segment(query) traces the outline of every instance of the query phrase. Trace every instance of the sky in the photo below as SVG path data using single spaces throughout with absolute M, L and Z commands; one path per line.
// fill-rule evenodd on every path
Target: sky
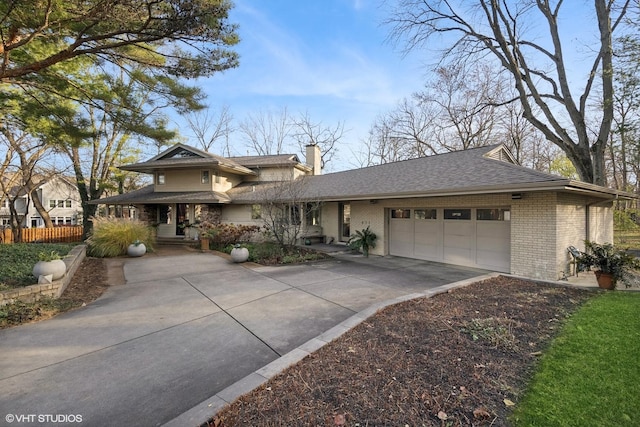
M 390 27 L 382 25 L 386 13 L 379 0 L 235 0 L 229 21 L 239 25 L 238 31 L 241 41 L 234 48 L 240 55 L 240 66 L 197 82 L 208 96 L 207 102 L 212 110 L 218 110 L 224 105 L 228 105 L 236 126 L 248 115 L 271 111 L 277 114 L 285 107 L 290 115 L 307 113 L 312 122 L 334 127 L 342 121 L 346 130 L 335 158 L 327 167 L 328 171 L 353 168 L 352 153 L 367 136 L 370 127 L 378 115 L 393 109 L 400 100 L 419 90 L 424 84 L 425 69 L 418 55 L 403 56 L 399 48 L 386 41 Z M 233 155 L 247 155 L 247 146 L 237 130 L 230 138 Z M 177 118 L 173 120 L 189 143 L 196 145 L 184 120 Z M 211 150 L 222 154 L 222 145 L 216 144 Z
M 392 111 L 401 100 L 424 88 L 431 70 L 439 55 L 439 47 L 431 43 L 428 48 L 416 49 L 405 55 L 402 48 L 387 40 L 392 26 L 384 24 L 395 1 L 371 0 L 235 0 L 229 20 L 239 26 L 240 43 L 232 48 L 240 54 L 240 66 L 196 82 L 208 96 L 207 103 L 214 112 L 227 105 L 237 127 L 249 115 L 255 116 L 269 112 L 277 117 L 285 107 L 290 116 L 306 114 L 313 123 L 331 127 L 343 123 L 346 131 L 340 142 L 337 153 L 325 169 L 324 173 L 359 167 L 359 162 L 353 158 L 361 151 L 371 126 L 379 115 Z M 576 94 L 582 91 L 593 53 L 595 26 L 593 3 L 584 0 L 569 3 L 562 9 L 560 24 L 568 67 L 576 69 L 569 73 L 571 85 L 576 84 Z M 241 132 L 237 130 L 230 136 L 231 155 L 257 154 L 248 151 L 248 146 Z M 174 123 L 188 144 L 198 145 L 184 119 L 174 116 Z M 546 23 L 527 21 L 527 31 L 532 33 L 534 39 L 544 39 Z M 226 154 L 220 141 L 209 150 L 218 154 Z M 297 145 L 286 152 L 299 154 Z

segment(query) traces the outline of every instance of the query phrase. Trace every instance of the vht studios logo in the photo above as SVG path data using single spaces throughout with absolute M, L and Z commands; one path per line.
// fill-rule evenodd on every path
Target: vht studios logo
M 68 414 L 7 414 L 5 417 L 5 421 L 9 423 L 31 423 L 35 422 L 42 423 L 83 423 L 82 415 Z

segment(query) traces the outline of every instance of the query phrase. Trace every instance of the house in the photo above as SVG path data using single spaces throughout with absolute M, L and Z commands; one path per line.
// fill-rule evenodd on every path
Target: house
M 132 204 L 141 206 L 147 220 L 158 224 L 158 236 L 179 236 L 185 232 L 181 225 L 195 220 L 203 210 L 216 213 L 222 222 L 241 224 L 261 224 L 260 206 L 276 197 L 285 203 L 302 203 L 317 202 L 317 211 L 305 216 L 302 234 L 315 234 L 336 242 L 346 242 L 355 230 L 370 227 L 379 236 L 372 254 L 400 256 L 481 268 L 541 279 L 556 280 L 570 270 L 568 246 L 582 247 L 585 239 L 603 242 L 613 241 L 613 201 L 635 195 L 536 171 L 520 166 L 504 146 L 496 145 L 322 175 L 320 171 L 320 154 L 316 146 L 307 147 L 307 164 L 303 164 L 295 155 L 259 156 L 225 158 L 178 144 L 146 162 L 123 166 L 122 169 L 153 174 L 154 184 L 134 192 L 101 200 L 104 204 Z M 277 183 L 300 183 L 297 198 L 269 192 Z
M 37 196 L 43 206 L 47 211 L 54 225 L 58 226 L 67 225 L 77 225 L 81 223 L 82 217 L 82 208 L 77 187 L 71 179 L 57 175 L 52 177 L 38 176 L 34 177 L 37 183 Z M 6 174 L 2 178 L 5 182 L 8 195 L 4 194 L 0 198 L 0 226 L 10 226 L 11 220 L 11 215 L 9 207 L 9 198 L 15 199 L 15 207 L 22 227 L 29 228 L 41 228 L 45 226 L 44 221 L 36 209 L 31 196 L 22 185 L 10 181 L 17 176 L 16 174 Z

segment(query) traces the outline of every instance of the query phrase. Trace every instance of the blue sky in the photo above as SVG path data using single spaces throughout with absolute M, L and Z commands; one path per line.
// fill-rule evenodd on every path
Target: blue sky
M 229 20 L 238 24 L 241 43 L 234 48 L 241 55 L 239 67 L 197 82 L 208 95 L 208 104 L 215 110 L 227 104 L 237 124 L 249 113 L 257 114 L 261 111 L 279 111 L 286 107 L 290 115 L 307 112 L 312 121 L 332 126 L 342 121 L 347 129 L 333 167 L 328 168 L 336 170 L 354 166 L 348 162 L 352 152 L 366 136 L 369 128 L 377 115 L 393 108 L 399 100 L 420 89 L 423 83 L 425 70 L 416 54 L 404 57 L 396 47 L 385 41 L 389 28 L 381 25 L 386 13 L 380 6 L 380 0 L 236 0 Z M 247 149 L 238 131 L 231 136 L 232 145 L 239 155 L 246 154 Z M 178 122 L 183 135 L 188 136 L 190 131 Z M 221 150 L 220 146 L 214 146 L 213 150 Z
M 390 0 L 386 6 L 382 0 L 235 0 L 229 21 L 239 24 L 238 32 L 242 42 L 233 48 L 240 54 L 240 67 L 196 81 L 208 95 L 208 103 L 213 110 L 218 110 L 224 105 L 228 106 L 233 117 L 235 127 L 250 114 L 256 115 L 271 111 L 277 116 L 284 107 L 291 116 L 307 113 L 312 122 L 334 127 L 342 121 L 346 130 L 337 154 L 325 170 L 329 172 L 356 167 L 358 162 L 353 160 L 353 153 L 361 151 L 370 127 L 378 115 L 394 109 L 400 100 L 424 88 L 429 69 L 438 58 L 438 47 L 431 43 L 428 49 L 417 49 L 404 57 L 399 48 L 386 40 L 391 28 L 383 23 L 389 15 L 388 7 L 395 3 Z M 593 52 L 592 46 L 596 32 L 593 4 L 583 0 L 565 5 L 560 16 L 567 66 L 576 71 L 570 73 L 571 85 L 576 85 L 576 97 L 582 90 Z M 240 131 L 235 131 L 230 138 L 233 155 L 247 155 L 247 145 Z M 528 29 L 544 38 L 546 23 L 528 22 Z M 183 120 L 175 118 L 175 122 L 189 143 L 196 144 Z M 218 143 L 210 150 L 222 154 L 222 143 Z M 289 152 L 297 152 L 297 147 L 292 146 Z

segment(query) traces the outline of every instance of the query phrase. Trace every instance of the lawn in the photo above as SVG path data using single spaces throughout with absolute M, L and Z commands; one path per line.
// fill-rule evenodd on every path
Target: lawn
M 640 230 L 614 230 L 614 244 L 615 244 L 624 248 L 636 249 L 640 249 Z
M 637 364 L 640 346 L 640 292 L 611 292 L 589 301 L 573 316 L 545 354 L 521 404 L 515 413 L 514 425 L 521 426 L 640 426 L 640 369 Z
M 0 291 L 18 287 L 27 286 L 36 283 L 36 279 L 32 275 L 33 266 L 38 262 L 40 253 L 49 253 L 56 250 L 63 258 L 76 244 L 44 243 L 40 244 L 36 243 L 21 243 L 17 244 L 0 245 Z

